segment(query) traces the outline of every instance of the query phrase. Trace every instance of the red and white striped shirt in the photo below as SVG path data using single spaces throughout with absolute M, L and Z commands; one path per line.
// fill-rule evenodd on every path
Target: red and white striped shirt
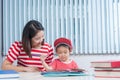
M 23 49 L 22 44 L 22 42 L 17 42 L 17 41 L 13 43 L 8 52 L 7 57 L 8 60 L 13 63 L 16 59 L 17 61 L 17 65 L 25 66 L 28 67 L 28 66 L 37 67 L 41 70 L 39 71 L 45 71 L 45 68 L 43 66 L 39 56 L 32 56 L 32 58 L 29 58 L 29 57 L 25 52 Z M 44 44 L 40 49 L 36 49 L 32 48 L 31 53 L 31 54 L 35 55 L 34 54 L 36 55 L 37 54 L 47 54 L 47 58 L 45 60 L 47 64 L 50 64 L 52 62 L 53 56 L 53 49 L 48 43 L 44 43 Z

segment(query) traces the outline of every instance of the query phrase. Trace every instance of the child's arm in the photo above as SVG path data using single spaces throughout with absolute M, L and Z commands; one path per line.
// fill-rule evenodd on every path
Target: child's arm
M 45 55 L 41 55 L 40 57 L 42 64 L 46 70 L 47 71 L 52 71 L 53 70 L 51 66 L 48 65 L 45 61 L 46 56 Z

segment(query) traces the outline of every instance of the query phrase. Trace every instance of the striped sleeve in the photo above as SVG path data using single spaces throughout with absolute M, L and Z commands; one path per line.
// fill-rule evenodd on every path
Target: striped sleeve
M 50 45 L 48 50 L 49 54 L 47 58 L 46 59 L 46 63 L 50 64 L 52 62 L 53 58 L 53 50 L 52 45 L 51 47 Z
M 21 48 L 20 44 L 22 43 L 18 42 L 14 42 L 9 49 L 7 54 L 7 58 L 10 62 L 14 63 L 12 62 L 15 61 L 18 57 L 20 50 L 20 46 Z

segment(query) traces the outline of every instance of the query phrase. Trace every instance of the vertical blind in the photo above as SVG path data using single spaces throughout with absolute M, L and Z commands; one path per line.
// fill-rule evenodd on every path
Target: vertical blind
M 2 47 L 2 12 L 1 14 L 2 10 L 2 1 L 0 0 L 0 39 L 1 37 L 0 42 L 0 59 L 1 59 Z M 1 63 L 1 62 L 0 61 L 0 63 Z
M 65 37 L 71 39 L 74 48 L 73 49 L 73 54 L 105 54 L 120 53 L 120 0 L 3 0 L 3 42 L 4 54 L 6 54 L 11 44 L 16 40 L 21 40 L 22 32 L 24 26 L 27 22 L 28 21 L 32 19 L 40 21 L 43 25 L 45 29 L 45 35 L 46 41 L 52 45 L 53 45 L 54 40 L 59 37 Z

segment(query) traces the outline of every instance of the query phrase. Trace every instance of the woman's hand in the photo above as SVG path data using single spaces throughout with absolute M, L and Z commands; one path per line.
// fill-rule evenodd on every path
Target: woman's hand
M 40 70 L 36 67 L 24 67 L 24 71 L 27 72 L 38 72 Z

